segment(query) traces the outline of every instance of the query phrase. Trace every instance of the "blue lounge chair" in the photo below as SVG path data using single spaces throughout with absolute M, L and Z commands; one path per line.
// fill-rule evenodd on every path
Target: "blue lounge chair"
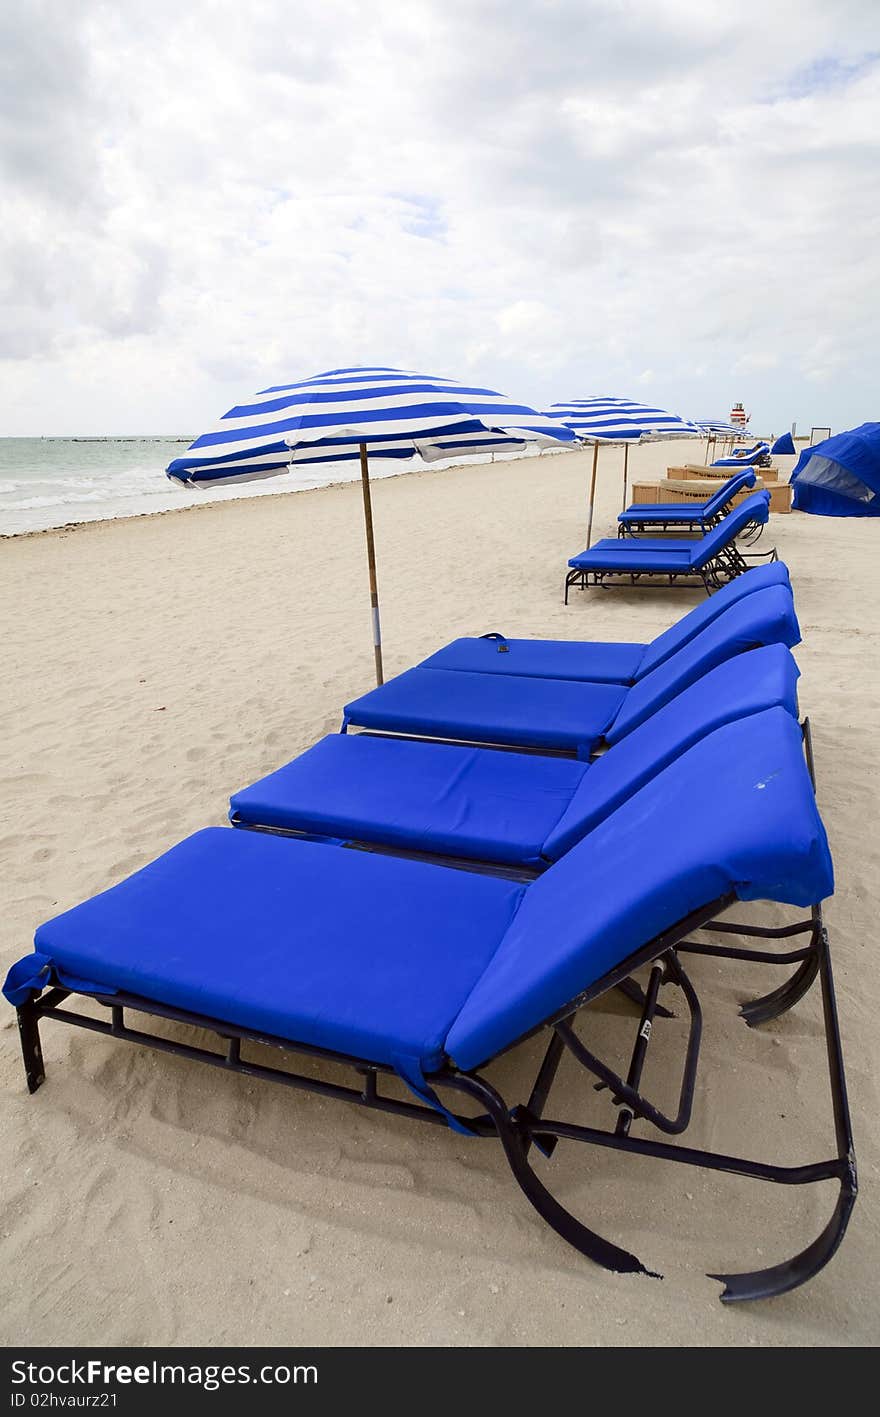
M 701 582 L 707 592 L 749 569 L 749 562 L 736 545 L 736 538 L 762 526 L 769 520 L 769 493 L 761 490 L 747 498 L 706 534 L 697 539 L 627 538 L 606 538 L 570 559 L 564 598 L 567 605 L 570 588 L 600 587 L 621 582 L 633 586 L 660 579 L 669 586 Z M 763 556 L 775 561 L 777 553 L 774 548 Z
M 727 457 L 715 460 L 710 466 L 715 467 L 729 467 L 768 466 L 770 462 L 769 444 L 765 442 L 758 442 L 750 449 L 740 449 Z
M 783 644 L 793 648 L 800 636 L 789 589 L 777 584 L 743 597 L 630 686 L 422 667 L 408 670 L 346 705 L 342 731 L 352 726 L 375 732 L 565 753 L 588 759 L 602 743 L 614 744 L 719 663 L 765 644 Z
M 39 927 L 33 952 L 11 969 L 4 991 L 16 1009 L 28 1088 L 35 1092 L 46 1079 L 38 1030 L 45 1020 L 55 1020 L 239 1073 L 425 1122 L 446 1123 L 465 1137 L 500 1139 L 515 1180 L 543 1220 L 583 1254 L 617 1272 L 646 1272 L 636 1256 L 593 1232 L 564 1208 L 529 1162 L 533 1144 L 550 1157 L 559 1138 L 784 1185 L 835 1180 L 838 1204 L 819 1237 L 791 1259 L 751 1273 L 719 1275 L 727 1302 L 767 1296 L 796 1287 L 826 1264 L 842 1239 L 855 1196 L 855 1173 L 831 966 L 820 903 L 833 889 L 832 867 L 796 724 L 785 709 L 777 708 L 721 727 L 691 747 L 602 821 L 533 884 L 279 836 L 217 828 L 201 831 L 115 887 Z M 794 1168 L 671 1144 L 689 1125 L 695 1097 L 701 1026 L 700 1001 L 681 961 L 688 953 L 798 965 L 792 980 L 753 1005 L 767 1018 L 787 1009 L 804 973 L 821 974 L 837 1145 L 833 1158 Z M 651 970 L 626 1077 L 595 1054 L 584 1039 L 583 1007 L 648 963 Z M 679 1102 L 668 1114 L 640 1088 L 645 1057 L 663 986 L 679 989 L 690 1019 Z M 544 1115 L 562 1055 L 600 1082 L 615 1121 L 601 1128 Z M 550 1031 L 546 1052 L 530 1092 L 513 1106 L 481 1072 L 491 1061 L 540 1029 Z M 735 901 L 768 899 L 809 909 L 809 917 L 781 930 L 753 929 L 715 919 Z M 351 1068 L 355 1085 L 275 1067 L 246 1054 L 255 1041 Z M 152 1017 L 208 1031 L 220 1039 L 220 1050 L 150 1029 Z M 725 944 L 725 929 L 760 937 L 765 947 L 755 952 Z M 806 941 L 783 956 L 766 951 L 768 934 Z M 407 1102 L 383 1089 L 386 1076 L 396 1073 L 413 1095 Z M 93 1001 L 86 1013 L 68 1002 L 73 994 Z M 716 932 L 716 940 L 690 940 L 695 929 Z M 655 1136 L 631 1135 L 634 1124 L 655 1128 Z
M 757 440 L 749 447 L 742 446 L 735 449 L 731 456 L 736 455 L 740 457 L 748 457 L 763 450 L 766 450 L 769 446 L 766 440 Z
M 519 868 L 525 873 L 538 873 L 560 857 L 649 780 L 698 741 L 722 725 L 780 706 L 797 718 L 797 666 L 788 648 L 776 643 L 719 664 L 653 714 L 593 762 L 367 734 L 330 734 L 296 759 L 231 797 L 230 819 L 235 826 L 274 830 L 429 857 L 447 857 Z
M 664 531 L 690 531 L 695 534 L 704 534 L 720 521 L 731 511 L 737 496 L 746 489 L 754 487 L 756 478 L 752 469 L 746 469 L 725 481 L 711 497 L 700 502 L 657 504 L 635 504 L 618 515 L 618 536 L 623 537 L 641 533 L 649 529 L 655 534 Z
M 747 573 L 727 583 L 708 599 L 700 602 L 650 643 L 516 639 L 497 633 L 456 639 L 419 663 L 417 667 L 532 677 L 566 679 L 631 685 L 657 667 L 745 595 L 779 584 L 790 590 L 789 572 L 784 563 L 777 560 L 752 568 Z M 790 609 L 794 622 L 791 632 L 796 633 L 793 598 Z

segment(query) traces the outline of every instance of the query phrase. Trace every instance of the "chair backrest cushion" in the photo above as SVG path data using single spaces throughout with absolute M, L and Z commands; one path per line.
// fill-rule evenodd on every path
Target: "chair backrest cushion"
M 704 599 L 667 630 L 658 635 L 647 647 L 641 660 L 635 677 L 639 679 L 656 668 L 704 628 L 745 596 L 772 585 L 790 586 L 789 572 L 784 562 L 776 561 L 753 568 L 730 581 L 711 596 Z
M 780 643 L 756 649 L 722 663 L 697 680 L 589 766 L 564 811 L 543 843 L 542 854 L 547 860 L 557 860 L 636 791 L 697 742 L 726 723 L 752 716 L 779 705 L 796 718 L 798 668 L 790 650 Z
M 766 523 L 769 518 L 769 494 L 765 489 L 752 494 L 732 510 L 713 528 L 692 546 L 691 565 L 697 568 L 704 566 L 721 550 L 728 545 L 751 523 Z
M 704 505 L 702 515 L 705 517 L 717 514 L 726 504 L 733 497 L 746 488 L 755 486 L 756 477 L 754 471 L 750 469 L 746 469 L 725 481 L 718 490 L 707 501 Z
M 607 743 L 616 743 L 666 703 L 717 665 L 746 651 L 768 644 L 783 644 L 791 648 L 799 642 L 800 634 L 791 591 L 783 585 L 775 585 L 739 600 L 650 673 L 640 679 L 628 692 L 612 724 L 605 732 Z
M 477 1067 L 547 1020 L 621 963 L 696 910 L 732 893 L 740 899 L 769 899 L 805 907 L 821 900 L 834 890 L 831 859 L 803 755 L 800 728 L 785 709 L 775 708 L 716 730 L 667 767 L 527 889 L 500 945 L 446 1035 L 445 1052 L 462 1068 Z

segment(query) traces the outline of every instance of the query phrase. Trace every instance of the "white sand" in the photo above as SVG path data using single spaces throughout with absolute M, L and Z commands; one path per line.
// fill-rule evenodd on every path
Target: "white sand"
M 705 1270 L 756 1267 L 786 1257 L 817 1234 L 833 1206 L 833 1187 L 781 1189 L 580 1148 L 560 1147 L 551 1167 L 562 1197 L 602 1233 L 634 1250 L 666 1279 L 614 1277 L 590 1265 L 547 1229 L 513 1185 L 499 1147 L 260 1084 L 50 1023 L 43 1027 L 48 1082 L 33 1099 L 25 1093 L 12 1010 L 2 1007 L 2 1340 L 8 1343 L 854 1344 L 878 1340 L 877 1077 L 878 762 L 880 585 L 877 523 L 792 516 L 775 518 L 761 545 L 776 541 L 791 569 L 802 626 L 802 705 L 813 721 L 821 806 L 834 850 L 839 888 L 828 909 L 863 1191 L 841 1252 L 811 1285 L 771 1303 L 724 1309 Z M 18 538 L 0 545 L 6 660 L 0 709 L 4 967 L 27 950 L 37 923 L 121 878 L 203 823 L 223 823 L 229 792 L 280 764 L 339 723 L 341 704 L 371 684 L 372 660 L 357 485 Z M 395 673 L 455 635 L 497 629 L 513 634 L 645 641 L 698 600 L 691 592 L 590 592 L 561 605 L 565 558 L 583 545 L 587 454 L 391 478 L 373 490 L 388 673 Z M 833 1143 L 817 990 L 777 1024 L 752 1032 L 736 1017 L 737 1001 L 771 986 L 762 972 L 697 961 L 706 1019 L 700 1090 L 688 1142 L 794 1163 L 830 1154 Z M 680 1025 L 657 1029 L 647 1084 L 670 1103 L 678 1083 Z M 608 1104 L 566 1066 L 552 1098 L 555 1115 L 605 1119 Z M 590 1021 L 596 1048 L 622 1060 L 632 1028 L 626 1009 L 606 1000 Z M 602 453 L 596 535 L 611 533 L 619 490 L 620 451 Z M 510 1055 L 492 1074 L 516 1101 L 529 1086 L 535 1043 Z M 630 454 L 635 477 L 686 460 L 690 447 L 658 444 Z M 783 919 L 780 909 L 753 906 L 754 919 Z

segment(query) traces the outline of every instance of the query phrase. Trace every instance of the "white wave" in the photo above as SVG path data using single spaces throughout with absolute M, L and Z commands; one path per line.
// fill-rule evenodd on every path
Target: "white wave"
M 6 452 L 0 471 L 29 474 L 0 480 L 0 536 L 42 530 L 73 523 L 161 512 L 206 502 L 216 502 L 318 489 L 359 479 L 358 464 L 328 464 L 324 473 L 314 464 L 266 480 L 210 489 L 184 488 L 164 476 L 164 465 L 176 452 L 178 440 L 146 439 L 62 440 L 46 451 L 47 440 L 22 440 L 15 460 Z M 413 471 L 435 473 L 451 466 L 539 455 L 531 448 L 525 453 L 461 456 L 432 463 L 429 468 L 419 461 L 382 463 L 379 459 L 370 466 L 373 479 L 401 476 Z M 126 456 L 137 458 L 133 466 L 123 463 Z

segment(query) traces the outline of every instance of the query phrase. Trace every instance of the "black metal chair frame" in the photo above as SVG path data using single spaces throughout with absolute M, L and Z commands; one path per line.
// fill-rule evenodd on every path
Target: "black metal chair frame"
M 666 523 L 654 522 L 645 522 L 636 528 L 618 529 L 618 539 L 623 543 L 637 543 L 641 540 L 649 540 L 662 531 L 667 535 L 679 536 L 682 541 L 693 539 L 695 529 L 702 537 L 721 523 L 731 509 L 727 508 L 722 514 L 699 521 Z M 749 546 L 754 545 L 762 537 L 767 522 L 753 521 L 746 524 L 737 537 L 739 543 Z
M 727 505 L 718 514 L 705 517 L 696 513 L 690 519 L 668 519 L 655 513 L 633 522 L 619 523 L 617 534 L 619 540 L 637 540 L 642 536 L 652 537 L 661 533 L 666 535 L 680 533 L 683 538 L 693 538 L 694 534 L 702 535 L 715 527 L 731 508 Z
M 769 451 L 748 458 L 738 459 L 730 459 L 721 463 L 708 464 L 705 470 L 709 473 L 711 469 L 716 469 L 713 475 L 720 476 L 722 470 L 731 475 L 736 467 L 757 469 L 773 467 L 772 456 Z
M 839 1190 L 833 1214 L 818 1236 L 800 1252 L 781 1263 L 757 1271 L 710 1275 L 723 1284 L 721 1299 L 729 1303 L 781 1294 L 807 1281 L 828 1263 L 841 1243 L 857 1193 L 856 1168 L 828 939 L 818 903 L 807 918 L 783 927 L 765 928 L 715 918 L 736 900 L 732 894 L 712 901 L 642 947 L 512 1046 L 547 1028 L 551 1036 L 526 1102 L 510 1106 L 478 1070 L 459 1070 L 451 1059 L 427 1080 L 434 1091 L 450 1091 L 479 1109 L 476 1116 L 455 1112 L 459 1124 L 474 1137 L 499 1139 L 516 1183 L 541 1217 L 576 1250 L 612 1272 L 652 1274 L 634 1255 L 590 1230 L 557 1200 L 530 1164 L 532 1145 L 550 1159 L 559 1140 L 574 1141 L 783 1185 L 802 1185 L 835 1179 Z M 827 1056 L 836 1142 L 835 1155 L 817 1162 L 786 1166 L 630 1135 L 634 1121 L 644 1121 L 668 1137 L 685 1132 L 692 1114 L 703 1019 L 697 993 L 680 960 L 686 953 L 797 968 L 783 985 L 741 1006 L 741 1015 L 753 1027 L 777 1018 L 803 998 L 818 975 L 821 982 Z M 389 1066 L 253 1031 L 130 994 L 86 995 L 109 1010 L 109 1021 L 63 1007 L 73 991 L 55 985 L 16 1010 L 28 1089 L 33 1094 L 46 1079 L 39 1032 L 41 1020 L 51 1019 L 242 1074 L 431 1124 L 446 1125 L 444 1115 L 431 1107 L 381 1094 L 380 1081 L 394 1072 Z M 677 1113 L 669 1117 L 638 1089 L 655 1021 L 670 1014 L 659 1002 L 660 989 L 671 985 L 682 991 L 690 1017 Z M 620 989 L 642 1009 L 625 1078 L 590 1051 L 574 1027 L 580 1009 L 615 987 Z M 596 1080 L 618 1112 L 610 1129 L 582 1126 L 544 1115 L 560 1062 L 567 1053 Z M 243 1057 L 243 1044 L 254 1043 L 348 1065 L 359 1075 L 359 1085 L 352 1087 L 261 1064 Z M 210 1031 L 225 1041 L 223 1053 L 128 1025 L 126 1010 Z M 807 942 L 783 953 L 693 940 L 691 934 L 698 929 L 767 941 L 807 936 Z M 636 969 L 652 965 L 646 991 L 631 976 Z M 810 728 L 805 723 L 805 751 L 812 776 Z
M 828 1263 L 842 1241 L 857 1192 L 855 1162 L 828 941 L 818 905 L 808 919 L 774 931 L 716 920 L 715 915 L 733 902 L 727 896 L 686 918 L 598 981 L 544 1024 L 552 1034 L 526 1102 L 511 1107 L 479 1071 L 459 1071 L 452 1061 L 427 1079 L 434 1090 L 450 1090 L 482 1109 L 476 1117 L 455 1113 L 461 1125 L 475 1137 L 499 1139 L 517 1184 L 542 1218 L 575 1249 L 606 1269 L 621 1273 L 652 1273 L 635 1256 L 586 1227 L 554 1197 L 528 1161 L 532 1144 L 549 1159 L 559 1140 L 576 1141 L 783 1185 L 800 1185 L 835 1179 L 840 1187 L 833 1214 L 817 1238 L 790 1259 L 758 1271 L 710 1275 L 723 1284 L 723 1302 L 772 1297 L 803 1284 Z M 836 1155 L 816 1162 L 785 1166 L 630 1135 L 632 1123 L 641 1118 L 666 1135 L 679 1135 L 691 1119 L 702 1025 L 699 999 L 679 957 L 688 953 L 779 965 L 798 964 L 795 972 L 783 986 L 743 1006 L 742 1015 L 751 1026 L 779 1017 L 805 994 L 818 973 L 821 978 L 828 1063 L 836 1139 Z M 165 1006 L 132 994 L 88 995 L 110 1010 L 109 1022 L 63 1007 L 72 991 L 57 986 L 18 1008 L 18 1023 L 28 1089 L 33 1094 L 46 1079 L 38 1026 L 49 1018 L 239 1073 L 417 1120 L 445 1126 L 443 1114 L 429 1107 L 382 1095 L 378 1083 L 394 1071 L 386 1065 L 238 1028 L 224 1021 Z M 649 961 L 653 966 L 625 1079 L 590 1051 L 574 1029 L 578 1010 L 609 989 L 629 984 L 631 972 Z M 672 983 L 684 993 L 691 1018 L 677 1114 L 669 1118 L 638 1089 L 658 1008 L 659 990 Z M 544 1111 L 561 1059 L 567 1051 L 597 1079 L 618 1111 L 614 1129 L 588 1127 L 546 1117 Z M 349 1065 L 363 1078 L 357 1089 L 249 1061 L 241 1049 L 248 1042 Z M 226 1041 L 223 1053 L 129 1026 L 125 1010 L 210 1031 Z M 765 939 L 809 934 L 808 944 L 783 954 L 691 941 L 690 932 L 705 928 Z M 638 999 L 638 986 L 625 991 Z
M 649 583 L 670 588 L 692 588 L 695 583 L 701 584 L 708 595 L 750 568 L 750 562 L 754 560 L 777 561 L 778 553 L 775 547 L 766 552 L 744 553 L 732 542 L 721 548 L 705 565 L 672 573 L 648 569 L 636 571 L 630 570 L 571 568 L 566 575 L 564 591 L 564 603 L 568 606 L 570 589 L 609 588 L 622 585 L 636 586 Z
M 699 521 L 667 523 L 653 522 L 646 522 L 635 528 L 618 528 L 618 539 L 623 543 L 637 544 L 641 540 L 649 540 L 661 532 L 667 535 L 679 536 L 682 541 L 694 539 L 694 530 L 702 536 L 722 523 L 725 516 L 729 514 L 730 507 L 722 514 Z M 736 539 L 742 545 L 751 546 L 758 542 L 763 535 L 766 523 L 757 521 L 748 522 Z
M 691 533 L 695 531 L 703 534 L 715 527 L 732 511 L 738 497 L 742 495 L 743 489 L 736 490 L 709 516 L 702 515 L 700 510 L 711 498 L 693 504 L 693 516 L 686 519 L 669 517 L 657 512 L 647 514 L 627 523 L 619 521 L 617 534 L 620 539 L 635 538 L 643 534 L 656 535 L 658 531 L 667 533 L 672 532 Z M 669 511 L 681 511 L 688 503 L 669 503 Z M 640 511 L 637 503 L 627 510 L 631 513 Z M 761 531 L 765 523 L 759 523 Z M 746 489 L 747 496 L 750 489 Z

